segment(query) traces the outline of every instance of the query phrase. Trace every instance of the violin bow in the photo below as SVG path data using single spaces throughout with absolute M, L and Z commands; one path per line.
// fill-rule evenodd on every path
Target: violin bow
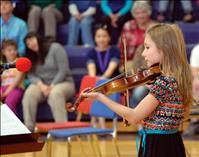
M 124 34 L 124 32 L 121 37 L 121 43 L 122 47 L 121 51 L 122 65 L 124 69 L 125 78 L 127 78 L 128 74 L 127 73 L 127 55 L 126 42 L 126 38 Z M 127 89 L 122 93 L 124 97 L 124 105 L 128 107 L 129 107 L 129 90 Z M 124 123 L 125 126 L 129 126 L 129 124 L 127 120 L 125 119 L 123 119 Z

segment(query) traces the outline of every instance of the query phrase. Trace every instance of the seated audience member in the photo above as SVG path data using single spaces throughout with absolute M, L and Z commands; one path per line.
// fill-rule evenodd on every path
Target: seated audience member
M 118 75 L 119 74 L 119 70 L 118 68 L 120 60 L 120 53 L 118 49 L 117 48 L 110 45 L 111 38 L 110 34 L 110 30 L 107 25 L 105 25 L 101 24 L 103 25 L 98 25 L 95 31 L 95 40 L 96 46 L 88 52 L 87 60 L 87 64 L 88 74 L 91 76 L 98 76 L 102 78 L 102 79 L 106 79 L 111 78 Z
M 28 78 L 31 83 L 29 87 L 25 91 L 23 99 L 23 106 L 24 122 L 27 127 L 32 131 L 35 125 L 36 119 L 37 107 L 42 101 L 46 100 L 50 106 L 54 118 L 56 122 L 67 121 L 67 113 L 65 109 L 65 102 L 73 96 L 75 92 L 75 88 L 74 83 L 69 66 L 68 58 L 65 51 L 64 47 L 57 43 L 53 42 L 49 39 L 45 40 L 36 33 L 29 33 L 25 38 L 25 42 L 26 46 L 27 56 L 32 62 L 33 66 L 31 70 L 28 74 Z
M 135 54 L 136 49 L 141 45 L 142 45 L 144 41 L 144 37 L 146 29 L 151 25 L 155 23 L 154 22 L 150 17 L 152 11 L 151 8 L 150 4 L 146 1 L 135 1 L 131 10 L 131 14 L 135 18 L 131 20 L 126 22 L 122 30 L 122 35 L 123 33 L 126 38 L 127 46 L 127 58 L 128 60 L 132 60 Z M 119 41 L 119 47 L 121 47 L 121 41 Z
M 199 44 L 197 44 L 193 49 L 191 52 L 190 60 L 190 64 L 192 69 L 193 79 L 194 79 L 193 82 L 193 94 L 196 104 L 199 105 Z M 199 135 L 199 120 L 197 119 L 191 119 L 191 120 L 190 124 L 188 128 L 183 135 L 186 136 L 188 136 Z
M 193 16 L 192 12 L 193 14 L 192 2 L 189 0 L 185 0 L 187 1 L 183 0 L 178 1 L 170 0 L 172 1 L 166 0 L 160 0 L 159 3 L 158 13 L 157 20 L 161 22 L 165 20 L 165 17 L 166 11 L 168 7 L 168 6 L 170 2 L 170 10 L 172 11 L 170 11 L 173 17 L 172 17 L 171 21 L 175 21 L 177 19 L 175 19 L 176 6 L 179 6 L 181 3 L 182 8 L 184 12 L 184 16 L 182 20 L 186 22 L 190 22 L 193 21 Z M 177 16 L 179 16 L 178 13 Z M 174 5 L 175 4 L 177 5 Z
M 193 91 L 194 97 L 198 105 L 199 103 L 199 44 L 197 44 L 193 49 L 191 53 L 190 62 L 191 68 L 192 66 L 192 71 L 194 79 L 193 84 Z
M 136 50 L 135 54 L 134 59 L 129 62 L 130 64 L 131 62 L 130 66 L 132 70 L 133 75 L 135 72 L 135 74 L 140 70 L 146 69 L 147 67 L 146 61 L 142 55 L 142 54 L 144 50 L 144 44 L 143 44 L 139 46 Z M 132 89 L 130 93 L 131 93 L 129 100 L 130 100 L 130 104 L 129 102 L 131 108 L 135 108 L 140 102 L 149 92 L 148 88 L 144 85 L 143 86 L 139 86 Z M 137 125 L 138 130 L 141 130 L 142 129 L 142 125 L 140 124 Z
M 111 30 L 111 44 L 117 44 L 118 40 L 118 36 L 119 37 L 124 23 L 130 19 L 131 17 L 130 12 L 133 2 L 133 0 L 102 0 L 101 3 L 101 7 L 103 14 L 104 12 L 104 17 L 102 17 L 100 22 L 103 23 L 108 23 L 109 26 Z
M 1 95 L 1 101 L 8 105 L 11 110 L 17 115 L 17 106 L 19 102 L 20 102 L 23 95 L 24 89 L 23 83 L 24 73 L 20 72 L 15 68 L 11 68 L 0 72 L 2 73 L 1 74 L 1 85 L 0 89 Z M 2 63 L 9 63 L 7 64 L 14 62 L 17 58 L 17 45 L 15 41 L 11 40 L 5 40 L 2 42 L 1 51 Z
M 67 45 L 70 46 L 74 46 L 78 44 L 79 34 L 80 30 L 81 32 L 81 39 L 84 46 L 94 46 L 93 36 L 92 31 L 93 15 L 95 14 L 96 10 L 96 2 L 91 0 L 84 1 L 74 0 L 70 0 L 69 3 L 69 11 L 71 15 L 68 26 L 69 26 L 69 30 Z
M 61 22 L 63 19 L 63 15 L 60 10 L 61 9 L 62 1 L 62 0 L 55 1 L 53 0 L 47 0 L 43 1 L 39 0 L 29 0 L 28 3 L 30 7 L 30 9 L 28 17 L 28 21 L 29 31 L 32 32 L 38 32 L 40 21 L 40 19 L 42 19 L 44 24 L 44 35 L 46 36 L 50 36 L 56 38 L 57 22 Z
M 120 54 L 119 50 L 115 47 L 110 46 L 111 37 L 110 34 L 110 30 L 109 30 L 107 25 L 100 25 L 96 28 L 95 33 L 95 42 L 96 44 L 95 48 L 91 49 L 88 54 L 87 58 L 87 63 L 88 75 L 91 76 L 95 77 L 96 76 L 100 77 L 102 79 L 108 79 L 118 75 L 119 74 L 119 70 Z M 105 128 L 105 119 L 103 118 L 99 118 L 99 121 L 100 127 Z M 96 120 L 93 116 L 92 121 L 93 125 L 96 125 Z
M 137 73 L 140 70 L 146 69 L 147 67 L 146 62 L 143 56 L 142 57 L 142 53 L 144 50 L 144 46 L 143 44 L 139 46 L 136 50 L 134 58 L 131 62 L 131 68 L 133 72 L 133 73 Z M 139 103 L 148 93 L 148 89 L 144 86 L 138 86 L 140 87 L 133 88 L 131 93 L 132 93 L 130 97 L 130 104 L 132 108 L 135 108 Z
M 11 0 L 1 0 L 0 3 L 0 7 L 1 19 L 0 17 L 1 23 L 1 31 L 0 40 L 1 42 L 4 40 L 10 39 L 16 41 L 16 42 L 18 46 L 18 52 L 20 56 L 21 56 L 25 55 L 25 51 L 24 38 L 26 35 L 28 31 L 27 26 L 25 22 L 19 18 L 13 15 L 13 11 L 15 7 L 15 3 Z

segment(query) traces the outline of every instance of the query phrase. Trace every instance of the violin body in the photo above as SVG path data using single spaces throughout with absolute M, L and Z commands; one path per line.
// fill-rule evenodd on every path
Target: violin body
M 149 83 L 153 82 L 154 79 L 161 74 L 161 71 L 159 65 L 154 65 L 156 66 L 153 66 L 148 69 L 143 70 L 138 72 L 137 74 L 128 76 L 123 76 L 119 78 L 117 76 L 115 80 L 114 78 L 101 85 L 94 88 L 90 89 L 84 92 L 100 92 L 106 95 L 110 95 L 115 93 L 124 91 L 130 89 Z M 85 99 L 81 95 L 77 100 L 73 106 L 71 103 L 67 103 L 66 106 L 66 107 L 69 112 L 77 110 L 79 103 Z
M 140 70 L 137 74 L 130 76 L 124 77 L 110 82 L 106 84 L 106 87 L 107 89 L 105 93 L 103 91 L 103 94 L 109 95 L 113 94 L 117 92 L 121 92 L 127 89 L 131 89 L 136 87 L 139 86 L 149 83 L 153 82 L 154 79 L 161 74 L 159 66 L 155 66 L 141 71 Z

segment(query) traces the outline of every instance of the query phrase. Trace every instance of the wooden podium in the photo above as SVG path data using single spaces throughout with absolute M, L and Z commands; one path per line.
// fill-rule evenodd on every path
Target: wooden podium
M 24 134 L 12 135 L 0 136 L 0 155 L 7 154 L 19 153 L 28 152 L 40 151 L 43 148 L 44 142 L 40 141 L 38 141 L 40 136 L 38 133 L 31 133 L 29 134 Z

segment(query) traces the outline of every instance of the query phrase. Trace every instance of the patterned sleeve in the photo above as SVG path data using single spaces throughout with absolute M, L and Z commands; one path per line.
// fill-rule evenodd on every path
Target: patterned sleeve
M 169 82 L 163 77 L 159 77 L 154 83 L 154 84 L 149 87 L 150 93 L 151 94 L 161 103 L 166 103 L 168 97 L 172 96 L 172 89 L 169 88 Z

